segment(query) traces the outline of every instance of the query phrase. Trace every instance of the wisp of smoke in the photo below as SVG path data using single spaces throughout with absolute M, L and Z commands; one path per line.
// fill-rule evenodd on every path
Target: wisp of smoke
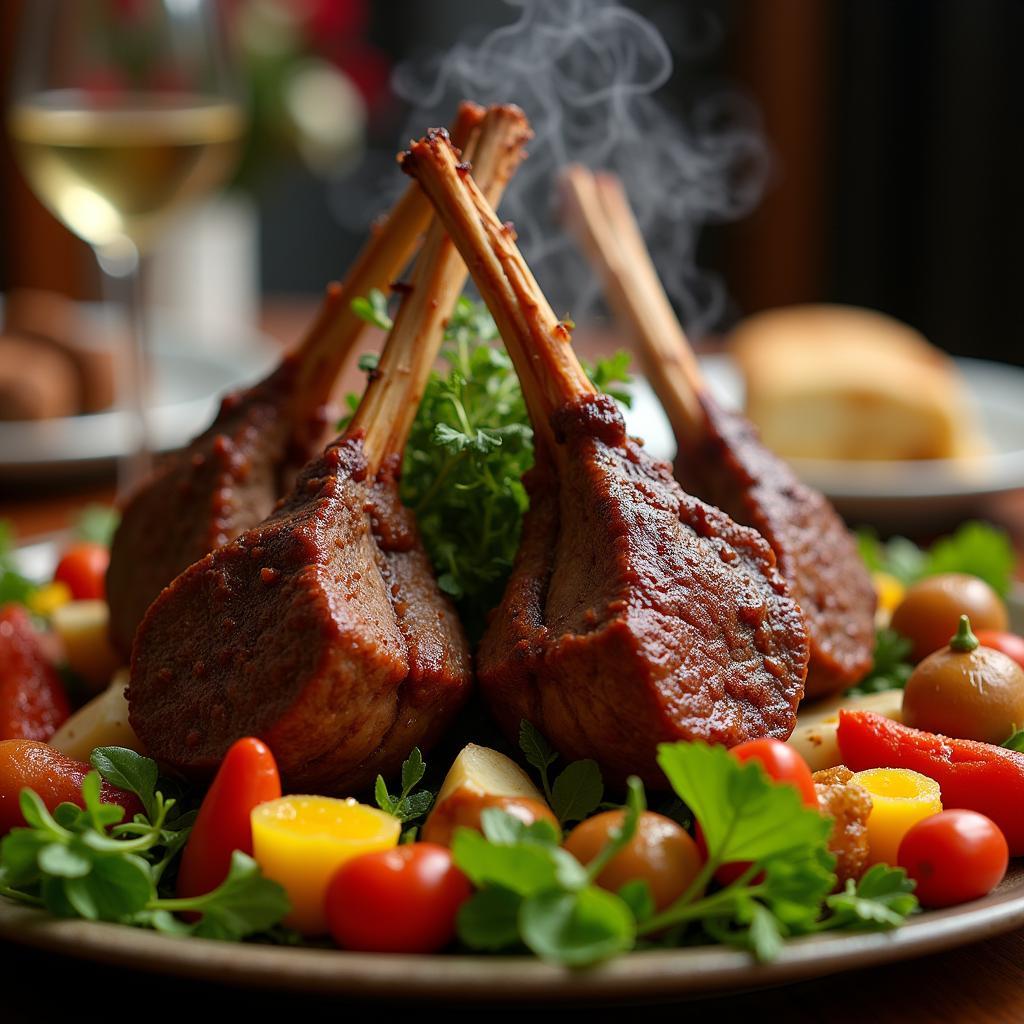
M 502 216 L 514 222 L 523 250 L 557 310 L 586 316 L 599 285 L 557 220 L 557 174 L 570 162 L 613 170 L 622 177 L 664 283 L 688 329 L 697 335 L 720 320 L 727 294 L 719 278 L 696 266 L 696 245 L 703 224 L 733 220 L 751 209 L 761 196 L 768 162 L 754 112 L 736 93 L 720 93 L 694 101 L 685 120 L 668 112 L 653 95 L 672 74 L 672 55 L 655 25 L 615 0 L 505 0 L 520 11 L 518 19 L 480 39 L 464 39 L 426 61 L 398 66 L 393 79 L 394 90 L 412 105 L 408 134 L 420 136 L 426 126 L 443 124 L 462 97 L 482 103 L 516 102 L 528 113 L 535 132 L 529 156 L 515 176 L 503 202 Z

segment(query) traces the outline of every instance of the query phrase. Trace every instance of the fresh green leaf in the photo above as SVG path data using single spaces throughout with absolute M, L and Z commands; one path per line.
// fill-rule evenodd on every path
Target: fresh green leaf
M 569 856 L 565 851 L 530 842 L 502 845 L 491 842 L 478 832 L 464 827 L 456 830 L 452 845 L 452 853 L 455 863 L 477 887 L 499 886 L 522 896 L 527 896 L 558 887 L 558 854 Z
M 633 948 L 636 936 L 635 920 L 628 905 L 616 895 L 595 887 L 588 887 L 575 892 L 550 891 L 538 893 L 524 900 L 519 913 L 521 935 L 526 945 L 542 959 L 569 966 L 588 966 Z
M 157 812 L 157 805 L 155 796 L 159 773 L 156 762 L 127 748 L 107 746 L 95 748 L 90 755 L 90 762 L 103 779 L 117 788 L 129 791 L 137 795 L 142 802 L 148 817 L 153 821 Z
M 858 684 L 846 692 L 850 694 L 864 694 L 880 692 L 888 689 L 905 687 L 915 666 L 909 660 L 912 647 L 911 641 L 889 628 L 876 630 L 876 641 L 872 668 Z
M 403 823 L 413 821 L 425 815 L 433 803 L 433 794 L 427 791 L 412 792 L 423 779 L 427 767 L 418 746 L 412 751 L 401 768 L 402 790 L 397 796 L 391 795 L 382 776 L 378 775 L 375 786 L 375 799 L 381 810 L 396 817 Z
M 586 759 L 570 763 L 556 778 L 552 788 L 552 810 L 562 823 L 580 821 L 592 814 L 601 802 L 604 792 L 603 780 L 599 766 L 594 760 Z
M 529 721 L 524 719 L 520 722 L 519 739 L 519 746 L 529 764 L 543 771 L 557 760 L 557 755 L 547 740 Z
M 358 297 L 352 300 L 351 309 L 356 315 L 367 322 L 389 332 L 393 326 L 393 322 L 387 312 L 387 300 L 382 291 L 373 288 L 366 297 Z
M 58 843 L 52 843 L 43 847 L 38 851 L 37 862 L 40 871 L 52 876 L 66 878 L 84 877 L 90 873 L 93 863 L 91 857 L 69 845 Z
M 1024 730 L 1019 730 L 1015 729 L 1007 739 L 1001 744 L 1005 748 L 1020 752 L 1024 752 Z
M 422 754 L 419 748 L 415 747 L 403 764 L 401 774 L 403 793 L 408 794 L 422 781 L 426 769 Z
M 460 940 L 473 950 L 496 951 L 519 945 L 519 912 L 523 898 L 516 893 L 501 887 L 495 886 L 475 893 L 459 910 L 457 920 L 457 929 Z
M 619 897 L 630 909 L 637 922 L 644 922 L 653 915 L 655 907 L 653 897 L 650 886 L 645 879 L 637 878 L 626 883 L 618 892 Z
M 887 929 L 899 926 L 918 906 L 917 898 L 913 895 L 915 884 L 902 868 L 894 868 L 884 864 L 875 864 L 856 882 L 849 878 L 843 891 L 828 897 L 826 902 L 833 915 L 822 927 L 840 928 L 852 925 L 877 929 Z
M 757 761 L 739 763 L 722 747 L 711 747 L 702 743 L 678 743 L 659 745 L 658 762 L 676 793 L 690 808 L 701 826 L 708 849 L 709 862 L 722 863 L 764 861 L 771 857 L 782 856 L 825 842 L 831 825 L 820 815 L 804 807 L 794 787 L 773 785 Z
M 780 931 L 776 917 L 763 905 L 752 903 L 751 917 L 748 934 L 751 949 L 757 959 L 762 962 L 770 962 L 777 957 L 783 946 L 783 936 Z
M 36 589 L 35 584 L 16 570 L 13 555 L 15 545 L 13 529 L 7 520 L 0 519 L 0 607 L 8 603 L 25 604 Z

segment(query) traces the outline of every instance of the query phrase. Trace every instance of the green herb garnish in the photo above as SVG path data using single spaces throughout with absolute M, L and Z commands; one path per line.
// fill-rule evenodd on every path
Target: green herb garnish
M 164 895 L 161 884 L 167 870 L 188 840 L 195 812 L 180 813 L 177 801 L 159 791 L 156 763 L 124 748 L 108 747 L 93 751 L 93 767 L 81 784 L 84 808 L 62 802 L 51 814 L 35 791 L 22 789 L 19 805 L 28 827 L 13 829 L 0 843 L 0 893 L 18 901 L 45 908 L 56 916 L 122 923 L 177 934 L 189 934 L 236 941 L 276 925 L 290 908 L 283 889 L 261 875 L 254 860 L 236 850 L 228 877 L 215 891 L 196 898 L 178 899 Z M 101 776 L 112 784 L 138 794 L 146 811 L 123 823 L 124 809 L 101 800 Z M 184 922 L 173 915 L 187 911 L 200 915 L 197 921 Z
M 520 723 L 519 746 L 529 764 L 539 770 L 544 796 L 561 823 L 580 821 L 592 814 L 601 803 L 604 793 L 604 785 L 600 769 L 595 760 L 587 759 L 572 762 L 557 776 L 552 784 L 548 770 L 559 757 L 546 739 L 529 721 L 524 720 Z
M 895 537 L 883 543 L 872 530 L 860 529 L 856 535 L 861 556 L 870 570 L 887 572 L 905 585 L 910 585 L 921 579 L 941 573 L 957 572 L 976 576 L 986 581 L 1004 598 L 1009 592 L 1015 565 L 1015 556 L 1009 537 L 1004 531 L 982 521 L 971 521 L 961 525 L 954 533 L 937 541 L 928 549 L 922 549 L 905 537 Z
M 849 694 L 864 694 L 875 693 L 894 688 L 904 688 L 915 666 L 909 661 L 912 645 L 910 641 L 892 629 L 885 628 L 877 630 L 873 664 L 869 673 L 854 687 L 846 691 Z
M 382 775 L 377 776 L 375 788 L 375 798 L 379 808 L 399 819 L 404 825 L 423 816 L 429 811 L 434 799 L 433 794 L 426 790 L 413 792 L 425 776 L 426 767 L 421 751 L 416 746 L 402 766 L 401 777 L 402 789 L 396 796 L 390 793 Z

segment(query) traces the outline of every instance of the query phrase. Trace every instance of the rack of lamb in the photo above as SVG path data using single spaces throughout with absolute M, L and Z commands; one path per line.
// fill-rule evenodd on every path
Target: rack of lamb
M 710 394 L 697 360 L 665 294 L 619 178 L 574 166 L 564 173 L 566 216 L 603 281 L 610 304 L 617 317 L 634 330 L 647 373 L 674 429 L 679 449 L 674 471 L 684 487 L 727 512 L 736 521 L 754 528 L 772 545 L 781 571 L 804 615 L 810 642 L 810 659 L 805 689 L 808 698 L 851 687 L 870 670 L 873 656 L 875 595 L 871 580 L 848 530 L 826 497 L 799 480 L 787 463 L 763 446 L 754 427 L 741 415 L 724 410 Z
M 326 441 L 327 403 L 337 378 L 367 326 L 351 309 L 352 299 L 389 286 L 409 261 L 431 218 L 431 206 L 417 186 L 412 185 L 372 234 L 342 284 L 329 286 L 320 313 L 298 347 L 262 382 L 225 398 L 213 424 L 181 451 L 167 457 L 126 503 L 113 543 L 107 581 L 111 639 L 127 660 L 141 618 L 160 591 L 191 564 L 263 520 L 290 486 L 297 471 L 317 453 Z M 481 107 L 464 102 L 452 126 L 453 141 L 462 149 L 484 115 Z
M 654 760 L 659 742 L 691 738 L 732 745 L 752 737 L 790 735 L 803 688 L 809 651 L 803 618 L 776 566 L 771 548 L 754 530 L 737 525 L 727 515 L 683 492 L 667 465 L 652 458 L 627 432 L 614 401 L 595 392 L 572 351 L 568 327 L 556 319 L 515 244 L 511 226 L 502 224 L 442 133 L 432 133 L 413 145 L 402 166 L 420 182 L 463 256 L 497 324 L 517 370 L 535 432 L 536 462 L 526 481 L 530 497 L 516 565 L 478 651 L 478 680 L 502 728 L 513 734 L 525 718 L 543 731 L 567 758 L 594 757 L 613 780 L 636 774 L 655 787 L 666 784 Z
M 212 773 L 235 738 L 257 735 L 270 745 L 289 790 L 350 793 L 370 784 L 377 773 L 394 771 L 414 746 L 428 747 L 450 721 L 469 691 L 471 672 L 467 642 L 451 604 L 438 587 L 411 513 L 398 499 L 397 479 L 406 437 L 441 342 L 443 326 L 465 282 L 467 270 L 440 223 L 431 226 L 379 364 L 346 431 L 300 472 L 294 488 L 267 519 L 190 567 L 159 595 L 140 625 L 134 645 L 128 694 L 131 724 L 150 754 L 166 766 L 193 777 Z M 516 107 L 491 107 L 466 151 L 481 187 L 495 203 L 522 156 L 530 128 Z

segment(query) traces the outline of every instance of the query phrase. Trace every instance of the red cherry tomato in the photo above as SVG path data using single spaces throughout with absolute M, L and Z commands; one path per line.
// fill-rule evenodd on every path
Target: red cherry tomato
M 105 577 L 110 557 L 108 548 L 100 544 L 92 542 L 81 542 L 68 547 L 63 554 L 54 573 L 54 581 L 66 583 L 74 599 L 78 600 L 101 599 L 105 597 Z
M 981 645 L 990 648 L 1000 651 L 1024 667 L 1024 638 L 1012 633 L 995 630 L 985 630 L 979 629 L 974 632 Z
M 259 805 L 282 796 L 279 774 L 272 752 L 261 740 L 250 736 L 236 741 L 228 750 L 204 799 L 182 855 L 177 882 L 177 895 L 183 899 L 206 894 L 219 886 L 228 877 L 233 851 L 239 850 L 252 856 L 253 850 L 251 811 Z
M 770 778 L 777 782 L 789 783 L 796 788 L 804 804 L 811 808 L 818 809 L 818 800 L 811 772 L 807 764 L 798 752 L 787 744 L 771 737 L 746 741 L 730 749 L 730 754 L 742 762 L 757 760 Z
M 947 810 L 917 822 L 904 836 L 898 851 L 898 863 L 917 884 L 916 894 L 923 905 L 931 907 L 951 906 L 984 896 L 997 886 L 1005 875 L 1009 857 L 1007 841 L 998 826 L 986 816 L 970 810 Z
M 798 792 L 802 801 L 806 806 L 817 810 L 819 805 L 812 774 L 807 764 L 798 752 L 786 744 L 773 738 L 763 738 L 746 741 L 730 749 L 730 754 L 740 761 L 756 760 L 774 782 L 791 784 Z M 714 874 L 715 879 L 721 886 L 726 886 L 737 880 L 750 866 L 749 861 L 722 864 Z M 698 822 L 695 837 L 703 859 L 707 859 L 707 846 Z M 762 873 L 752 879 L 755 884 L 764 878 Z
M 420 842 L 361 855 L 343 864 L 331 880 L 326 893 L 326 912 L 331 932 L 338 945 L 346 949 L 373 952 L 431 953 L 443 949 L 455 938 L 457 911 L 472 893 L 469 881 L 453 863 L 450 850 L 437 844 Z

